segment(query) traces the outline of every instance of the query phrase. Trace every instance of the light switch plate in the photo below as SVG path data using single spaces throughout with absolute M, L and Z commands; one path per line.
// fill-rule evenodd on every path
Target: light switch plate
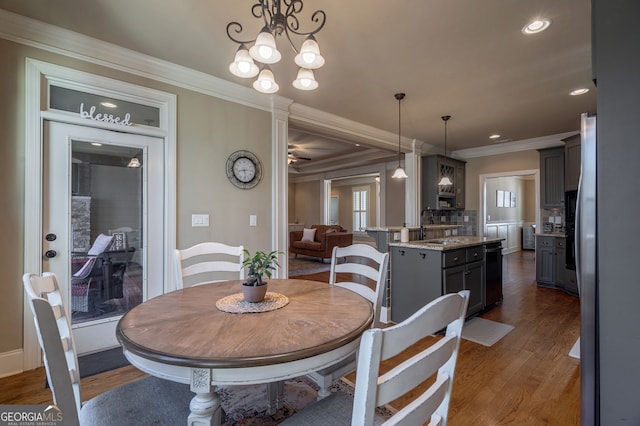
M 209 225 L 209 214 L 192 214 L 192 227 L 208 227 Z
M 250 226 L 254 227 L 257 226 L 257 215 L 250 215 Z

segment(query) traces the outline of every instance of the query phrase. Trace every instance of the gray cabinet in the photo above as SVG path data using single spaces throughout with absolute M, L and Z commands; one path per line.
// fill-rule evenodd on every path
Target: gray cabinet
M 443 252 L 443 294 L 457 292 L 464 289 L 470 290 L 470 297 L 467 315 L 472 315 L 484 309 L 485 305 L 485 300 L 484 247 L 482 245 L 453 251 Z
M 565 265 L 566 243 L 566 238 L 543 235 L 536 235 L 536 278 L 538 285 L 546 287 L 559 288 L 565 291 Z
M 550 149 L 539 150 L 540 154 L 540 178 L 541 180 L 540 189 L 541 208 L 555 208 L 564 206 L 565 182 L 564 148 L 552 148 Z
M 438 155 L 427 156 L 422 158 L 422 207 L 428 207 L 435 210 L 464 209 L 465 205 L 465 162 Z M 452 181 L 452 185 L 437 185 L 443 175 L 446 175 Z
M 442 285 L 440 277 L 441 263 L 441 251 L 412 248 L 396 247 L 390 247 L 391 267 L 390 295 L 391 299 L 391 321 L 398 323 L 406 319 L 423 306 L 442 295 Z
M 580 176 L 581 164 L 581 139 L 580 134 L 577 134 L 568 138 L 564 139 L 565 143 L 565 191 L 573 191 L 577 190 Z
M 396 323 L 403 321 L 425 305 L 443 294 L 468 289 L 471 293 L 467 315 L 472 315 L 485 308 L 485 277 L 484 248 L 483 244 L 471 247 L 444 251 L 396 246 L 390 247 L 391 277 L 390 285 L 391 291 L 391 320 Z

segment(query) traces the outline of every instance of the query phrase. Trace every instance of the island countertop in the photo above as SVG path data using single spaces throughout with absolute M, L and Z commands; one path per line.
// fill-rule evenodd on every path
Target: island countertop
M 424 240 L 414 240 L 406 243 L 398 242 L 390 242 L 388 246 L 434 250 L 442 251 L 446 251 L 479 245 L 484 245 L 503 241 L 506 238 L 496 238 L 468 236 L 454 236 L 450 237 Z

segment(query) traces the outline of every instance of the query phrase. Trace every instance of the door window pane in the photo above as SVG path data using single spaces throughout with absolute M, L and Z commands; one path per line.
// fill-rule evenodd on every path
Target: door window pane
M 143 153 L 141 149 L 110 145 L 96 145 L 82 141 L 73 141 L 72 145 L 71 214 L 71 245 L 72 249 L 71 264 L 71 307 L 73 324 L 120 315 L 143 301 L 143 247 L 142 242 L 143 224 L 142 220 L 143 204 Z M 133 158 L 137 159 L 138 167 L 131 167 Z

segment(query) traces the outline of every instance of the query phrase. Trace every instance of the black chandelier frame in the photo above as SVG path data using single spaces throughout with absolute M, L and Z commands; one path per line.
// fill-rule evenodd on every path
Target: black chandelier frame
M 326 13 L 322 10 L 316 10 L 311 17 L 311 21 L 318 25 L 316 29 L 308 32 L 304 32 L 300 30 L 300 21 L 296 15 L 302 12 L 304 5 L 302 0 L 259 0 L 251 9 L 252 15 L 256 18 L 264 20 L 265 26 L 274 36 L 284 34 L 295 53 L 299 53 L 291 38 L 291 34 L 302 36 L 312 37 L 324 27 L 326 20 Z M 250 44 L 256 41 L 257 37 L 249 40 L 242 40 L 233 36 L 232 33 L 239 35 L 243 30 L 243 26 L 239 22 L 233 21 L 228 24 L 226 28 L 227 36 L 236 43 L 241 44 Z

